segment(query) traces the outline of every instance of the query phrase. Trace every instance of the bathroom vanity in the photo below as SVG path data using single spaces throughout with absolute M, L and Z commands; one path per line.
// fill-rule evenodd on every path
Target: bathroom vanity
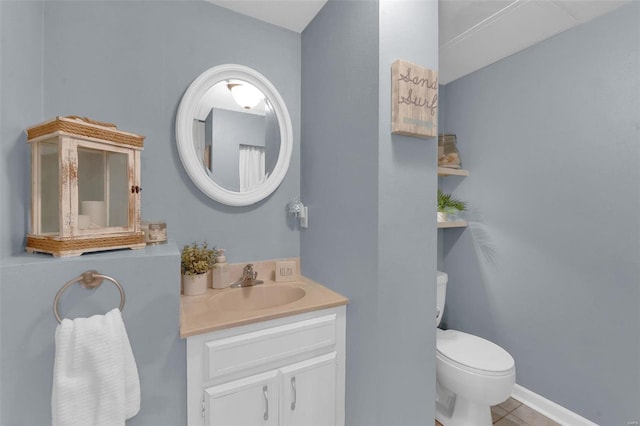
M 262 425 L 344 425 L 345 359 L 345 316 L 348 299 L 311 280 L 302 277 L 296 282 L 278 283 L 268 280 L 263 284 L 252 287 L 218 290 L 209 289 L 203 296 L 182 296 L 181 336 L 187 339 L 187 408 L 189 426 L 245 425 L 249 426 Z
M 182 296 L 180 334 L 187 339 L 187 413 L 189 426 L 296 425 L 315 426 L 344 425 L 345 363 L 345 315 L 348 299 L 311 280 L 301 277 L 291 282 L 275 282 L 273 260 L 256 265 L 256 275 L 249 265 L 229 265 L 229 277 L 234 278 L 242 276 L 241 285 L 256 281 L 257 277 L 265 283 L 241 288 L 211 289 L 199 296 Z M 176 116 L 176 139 L 179 155 L 187 173 L 197 187 L 210 198 L 228 206 L 247 206 L 259 202 L 276 190 L 287 173 L 293 147 L 292 123 L 285 102 L 274 85 L 256 70 L 238 64 L 223 64 L 205 71 L 190 84 L 181 101 Z M 233 137 L 232 152 L 241 152 L 246 160 L 234 163 L 230 174 L 218 174 L 221 169 L 213 164 L 220 155 L 212 156 L 213 149 L 219 153 L 228 148 L 222 136 L 213 138 L 217 146 L 210 145 L 206 133 L 221 128 L 221 123 L 234 122 L 234 130 L 244 130 L 257 116 L 262 116 L 261 128 L 238 148 L 239 137 Z M 240 92 L 252 93 L 253 102 L 239 99 Z M 239 169 L 241 181 L 235 185 Z M 218 124 L 212 127 L 214 114 Z M 249 109 L 256 113 L 247 115 Z

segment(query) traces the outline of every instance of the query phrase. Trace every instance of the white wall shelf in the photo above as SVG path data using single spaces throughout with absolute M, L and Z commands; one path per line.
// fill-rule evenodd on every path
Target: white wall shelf
M 437 171 L 438 176 L 469 176 L 469 174 L 468 170 L 460 169 L 456 169 L 443 167 L 439 167 L 438 166 Z
M 453 228 L 466 227 L 468 226 L 468 222 L 464 220 L 457 220 L 455 221 L 438 222 L 437 225 L 438 228 Z

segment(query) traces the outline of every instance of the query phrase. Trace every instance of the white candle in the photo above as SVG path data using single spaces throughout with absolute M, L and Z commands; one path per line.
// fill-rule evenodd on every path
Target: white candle
M 81 214 L 79 215 L 78 216 L 78 226 L 80 230 L 83 230 L 89 228 L 90 224 L 90 215 Z
M 88 215 L 90 219 L 91 224 L 97 225 L 99 227 L 107 227 L 106 214 L 106 203 L 103 201 L 82 201 L 81 205 L 82 215 Z

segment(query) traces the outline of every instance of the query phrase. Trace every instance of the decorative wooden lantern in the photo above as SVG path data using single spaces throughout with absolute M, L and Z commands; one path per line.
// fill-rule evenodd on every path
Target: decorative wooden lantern
M 59 117 L 27 129 L 27 140 L 31 144 L 32 182 L 31 211 L 31 233 L 27 234 L 26 250 L 31 253 L 36 252 L 50 253 L 56 256 L 76 256 L 89 252 L 126 248 L 136 249 L 145 247 L 144 235 L 140 228 L 140 152 L 143 146 L 144 136 L 120 131 L 113 124 L 97 122 L 86 118 L 70 116 Z

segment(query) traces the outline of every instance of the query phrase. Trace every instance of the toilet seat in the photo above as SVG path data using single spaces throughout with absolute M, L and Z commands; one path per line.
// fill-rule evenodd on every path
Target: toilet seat
M 443 330 L 437 329 L 437 356 L 442 357 L 444 361 L 451 363 L 457 367 L 477 374 L 493 376 L 511 374 L 515 368 L 515 363 L 511 355 L 505 350 L 499 346 L 489 341 L 479 337 L 459 331 L 453 330 Z

